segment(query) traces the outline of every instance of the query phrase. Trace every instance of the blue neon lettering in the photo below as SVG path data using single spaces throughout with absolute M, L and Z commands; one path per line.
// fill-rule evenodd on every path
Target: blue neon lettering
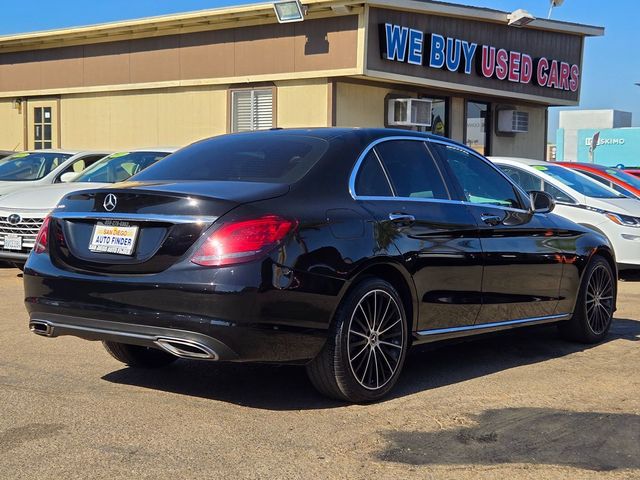
M 409 30 L 408 28 L 390 24 L 385 24 L 386 38 L 386 56 L 388 60 L 396 60 L 401 62 L 405 61 L 407 46 L 407 39 Z
M 445 39 L 443 36 L 436 34 L 432 34 L 431 38 L 430 59 L 429 66 L 433 68 L 442 68 L 445 63 Z
M 420 31 L 411 29 L 409 30 L 408 53 L 408 63 L 416 65 L 421 65 L 423 58 L 423 40 L 424 34 Z
M 457 39 L 451 38 L 447 38 L 447 42 L 446 65 L 448 70 L 454 72 L 458 70 L 460 66 L 461 60 L 461 41 Z
M 473 60 L 478 46 L 476 43 L 470 43 L 464 40 L 462 43 L 464 59 L 465 59 L 465 66 L 464 70 L 465 74 L 470 74 L 472 69 Z

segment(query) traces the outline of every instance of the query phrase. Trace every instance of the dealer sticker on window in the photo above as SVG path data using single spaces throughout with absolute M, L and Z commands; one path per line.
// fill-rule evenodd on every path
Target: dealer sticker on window
M 130 226 L 129 222 L 110 221 L 97 223 L 94 228 L 89 248 L 92 252 L 108 253 L 124 255 L 132 255 L 138 235 L 138 226 Z

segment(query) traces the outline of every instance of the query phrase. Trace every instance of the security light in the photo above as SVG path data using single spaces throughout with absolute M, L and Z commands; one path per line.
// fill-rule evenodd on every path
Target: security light
M 283 23 L 300 22 L 304 20 L 304 16 L 306 12 L 306 7 L 303 6 L 299 0 L 283 0 L 274 2 L 274 9 L 279 23 Z
M 534 16 L 525 10 L 519 9 L 513 12 L 507 16 L 509 26 L 522 27 L 532 22 L 535 18 Z
M 552 14 L 553 10 L 554 7 L 558 7 L 562 5 L 564 1 L 565 0 L 551 0 L 550 2 L 550 6 L 548 16 L 547 18 L 550 19 Z

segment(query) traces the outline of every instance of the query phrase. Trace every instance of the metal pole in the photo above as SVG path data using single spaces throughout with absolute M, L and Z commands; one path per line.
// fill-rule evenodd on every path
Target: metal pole
M 547 19 L 550 19 L 552 15 L 552 13 L 554 6 L 554 1 L 552 0 L 550 2 L 550 6 Z

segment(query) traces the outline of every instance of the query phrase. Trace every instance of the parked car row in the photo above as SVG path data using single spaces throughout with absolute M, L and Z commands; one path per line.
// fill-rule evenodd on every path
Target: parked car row
M 79 152 L 46 150 L 40 151 L 16 153 L 0 161 L 0 260 L 12 262 L 20 266 L 25 262 L 35 243 L 36 236 L 45 218 L 56 206 L 61 198 L 70 192 L 99 187 L 124 181 L 176 150 L 175 148 L 155 148 L 108 154 L 108 152 Z
M 540 324 L 556 323 L 564 339 L 592 344 L 606 338 L 616 306 L 616 262 L 639 264 L 625 242 L 637 246 L 638 201 L 624 196 L 578 172 L 543 162 L 497 159 L 492 162 L 463 145 L 433 135 L 384 129 L 330 129 L 279 130 L 227 135 L 201 141 L 155 162 L 156 158 L 125 168 L 126 174 L 110 176 L 97 163 L 78 178 L 83 190 L 66 194 L 43 222 L 25 267 L 25 298 L 32 332 L 50 338 L 66 335 L 102 341 L 111 356 L 135 368 L 159 368 L 181 358 L 217 361 L 303 363 L 314 386 L 327 396 L 358 403 L 382 399 L 396 384 L 410 345 Z M 113 167 L 128 154 L 116 154 L 104 163 Z M 101 188 L 131 175 L 129 181 Z
M 630 269 L 640 269 L 640 202 L 632 193 L 633 186 L 625 182 L 624 187 L 632 196 L 626 196 L 603 184 L 611 178 L 620 181 L 621 176 L 615 176 L 610 172 L 598 182 L 585 174 L 581 165 L 558 164 L 535 160 L 496 157 L 490 159 L 516 183 L 527 191 L 542 190 L 550 194 L 556 202 L 555 213 L 604 235 L 613 246 L 619 270 Z M 601 172 L 596 168 L 592 167 L 592 171 Z M 614 172 L 619 175 L 624 172 Z

